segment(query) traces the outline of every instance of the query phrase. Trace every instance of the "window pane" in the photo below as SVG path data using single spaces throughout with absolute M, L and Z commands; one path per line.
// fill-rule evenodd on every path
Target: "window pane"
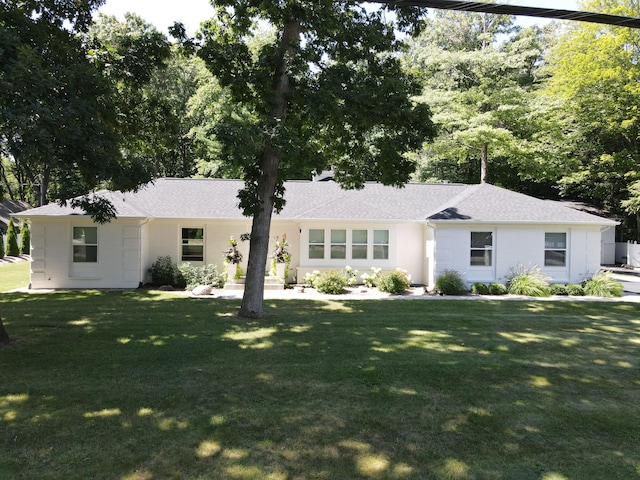
M 368 234 L 367 230 L 353 230 L 352 233 L 352 243 L 355 244 L 367 244 L 368 238 Z
M 80 245 L 97 245 L 97 227 L 73 227 L 73 244 Z
M 388 245 L 374 245 L 373 250 L 373 258 L 376 259 L 388 259 Z
M 73 262 L 82 263 L 97 263 L 97 246 L 73 245 Z
M 342 244 L 346 243 L 346 230 L 331 230 L 331 243 L 338 243 Z
M 374 244 L 381 244 L 388 245 L 389 241 L 389 231 L 387 230 L 374 230 Z
M 352 259 L 366 259 L 367 257 L 367 245 L 353 245 L 352 248 Z
M 309 245 L 309 258 L 312 259 L 324 259 L 324 245 Z
M 566 249 L 566 233 L 545 233 L 545 248 L 552 249 Z
M 566 266 L 566 250 L 545 250 L 545 266 Z
M 204 232 L 202 228 L 183 228 L 182 231 L 182 235 L 183 243 L 185 243 L 184 240 L 203 240 L 203 236 Z
M 332 245 L 331 248 L 331 258 L 334 259 L 345 259 L 346 257 L 346 246 L 344 245 Z
M 182 261 L 203 261 L 204 257 L 203 256 L 203 246 L 193 245 L 183 245 L 182 254 Z
M 323 244 L 324 242 L 324 230 L 320 229 L 310 229 L 309 232 L 309 243 L 318 243 Z
M 470 264 L 473 266 L 492 266 L 492 251 L 487 249 L 488 250 L 471 250 L 471 255 Z
M 483 249 L 487 247 L 492 247 L 492 232 L 471 232 L 471 248 L 478 248 Z

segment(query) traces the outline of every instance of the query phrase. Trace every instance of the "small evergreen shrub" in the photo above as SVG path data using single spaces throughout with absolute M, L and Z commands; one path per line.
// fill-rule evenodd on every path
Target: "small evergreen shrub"
M 517 269 L 512 271 L 508 276 L 507 289 L 509 294 L 530 296 L 537 297 L 546 297 L 550 295 L 550 291 L 548 282 L 548 278 L 544 275 L 539 267 L 535 266 L 531 268 L 527 268 L 522 265 L 518 265 Z
M 495 282 L 494 282 L 489 285 L 489 293 L 492 295 L 506 295 L 508 292 L 507 287 L 503 284 Z
M 170 256 L 159 256 L 152 266 L 151 271 L 152 283 L 157 286 L 169 285 L 173 286 L 176 282 L 176 275 L 177 269 L 175 265 L 174 265 Z
M 437 291 L 446 295 L 460 295 L 466 293 L 466 287 L 464 282 L 460 273 L 454 270 L 447 269 L 436 279 L 435 288 Z
M 17 232 L 12 218 L 10 218 L 9 223 L 7 229 L 7 237 L 6 256 L 19 256 L 20 254 L 17 237 Z
M 569 294 L 565 285 L 557 284 L 553 284 L 549 286 L 551 295 L 565 296 Z
M 20 253 L 26 255 L 30 254 L 30 229 L 28 223 L 23 220 L 20 232 Z
M 216 264 L 210 264 L 197 267 L 188 262 L 179 264 L 177 268 L 178 272 L 177 277 L 177 286 L 191 290 L 197 286 L 202 285 L 211 286 L 215 288 L 224 288 L 226 278 L 225 275 L 218 273 Z
M 321 274 L 313 281 L 313 285 L 319 293 L 328 294 L 340 294 L 344 292 L 344 290 L 348 283 L 348 279 L 342 272 L 335 270 L 330 270 Z
M 473 294 L 482 295 L 487 295 L 491 292 L 490 291 L 489 287 L 484 283 L 480 282 L 475 282 L 471 287 L 471 291 Z
M 623 287 L 622 283 L 613 279 L 608 272 L 599 272 L 584 283 L 584 294 L 589 296 L 606 297 L 623 297 Z
M 1 231 L 0 233 L 0 259 L 3 258 L 4 258 L 5 254 L 4 237 Z
M 566 287 L 567 295 L 574 296 L 584 296 L 584 289 L 582 285 L 576 284 L 567 284 Z
M 380 291 L 395 294 L 402 294 L 409 288 L 410 284 L 406 271 L 398 270 L 382 273 L 377 281 L 377 286 Z

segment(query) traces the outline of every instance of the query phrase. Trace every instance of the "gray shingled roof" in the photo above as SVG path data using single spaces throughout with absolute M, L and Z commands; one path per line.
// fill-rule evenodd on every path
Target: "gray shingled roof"
M 376 183 L 367 183 L 363 190 L 344 190 L 335 182 L 292 181 L 286 183 L 286 205 L 282 212 L 273 218 L 288 220 L 329 220 L 402 221 L 520 223 L 549 223 L 613 225 L 617 222 L 566 207 L 560 203 L 538 199 L 490 185 L 434 184 L 409 184 L 402 188 L 387 187 Z M 142 218 L 235 219 L 244 218 L 238 207 L 237 193 L 244 183 L 239 180 L 205 179 L 166 179 L 157 180 L 134 193 L 100 192 L 114 203 L 119 217 Z M 51 204 L 22 213 L 23 217 L 82 215 L 83 211 Z
M 21 201 L 5 200 L 1 200 L 0 203 L 0 232 L 6 232 L 7 226 L 11 217 L 15 215 L 32 207 L 28 203 Z

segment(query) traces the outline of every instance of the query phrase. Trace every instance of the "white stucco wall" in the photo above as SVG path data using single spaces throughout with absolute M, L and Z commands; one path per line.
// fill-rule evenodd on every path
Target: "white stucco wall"
M 436 278 L 446 269 L 456 270 L 461 273 L 469 286 L 475 282 L 496 282 L 505 283 L 510 272 L 520 265 L 529 268 L 538 265 L 547 276 L 551 277 L 553 283 L 576 283 L 596 273 L 600 267 L 600 253 L 601 241 L 600 228 L 596 226 L 563 227 L 555 225 L 518 226 L 508 225 L 482 225 L 438 224 L 435 229 L 435 263 L 434 270 Z M 480 232 L 493 231 L 493 260 L 491 266 L 470 266 L 471 231 Z M 544 266 L 544 255 L 545 236 L 547 232 L 567 233 L 567 258 L 566 265 L 561 267 Z

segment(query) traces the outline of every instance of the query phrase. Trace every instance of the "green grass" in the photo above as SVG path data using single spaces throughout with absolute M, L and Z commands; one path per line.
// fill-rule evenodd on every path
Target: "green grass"
M 17 261 L 19 262 L 12 263 L 0 264 L 0 292 L 5 292 L 19 288 L 26 287 L 29 285 L 29 280 L 30 262 L 26 261 Z
M 181 298 L 158 292 L 73 292 L 49 294 L 5 294 L 0 297 L 0 311 L 14 343 L 0 350 L 0 479 L 112 479 L 125 480 L 174 479 L 493 479 L 497 480 L 626 479 L 640 478 L 640 311 L 637 305 L 622 303 L 459 301 L 266 301 L 267 320 L 253 323 L 237 318 L 237 301 Z

